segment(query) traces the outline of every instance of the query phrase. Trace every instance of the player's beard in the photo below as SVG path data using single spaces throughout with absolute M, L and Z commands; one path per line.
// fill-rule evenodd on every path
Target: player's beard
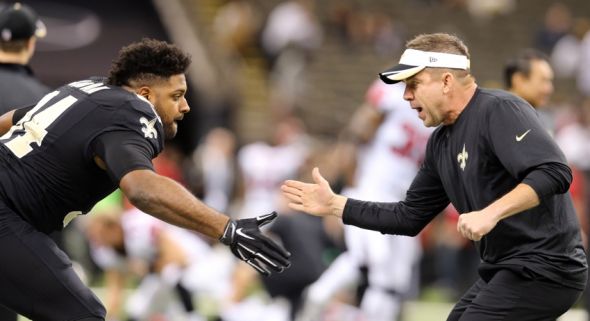
M 177 132 L 177 125 L 175 121 L 171 122 L 173 123 L 168 124 L 164 124 L 164 130 L 165 138 L 167 139 L 171 139 L 175 137 Z

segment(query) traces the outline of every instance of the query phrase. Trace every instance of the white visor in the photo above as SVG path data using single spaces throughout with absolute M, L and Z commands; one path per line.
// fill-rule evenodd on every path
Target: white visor
M 435 68 L 445 68 L 467 70 L 470 68 L 470 61 L 465 55 L 461 55 L 445 53 L 423 51 L 412 49 L 406 49 L 400 59 L 399 64 L 383 72 L 379 73 L 381 80 L 388 84 L 393 84 L 410 77 L 428 67 Z

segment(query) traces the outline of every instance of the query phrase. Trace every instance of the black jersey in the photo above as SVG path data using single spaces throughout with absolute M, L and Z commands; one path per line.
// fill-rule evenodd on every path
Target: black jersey
M 480 273 L 500 267 L 514 268 L 522 271 L 528 270 L 569 286 L 584 289 L 587 265 L 581 241 L 580 228 L 570 196 L 567 192 L 572 178 L 564 156 L 542 125 L 535 110 L 521 99 L 506 92 L 497 90 L 477 89 L 473 97 L 454 124 L 437 128 L 429 139 L 425 161 L 407 193 L 405 201 L 397 203 L 376 203 L 348 200 L 343 215 L 345 223 L 393 234 L 415 235 L 451 202 L 461 214 L 481 210 L 513 189 L 521 182 L 530 185 L 540 197 L 540 205 L 502 220 L 476 244 L 482 261 Z
M 142 97 L 118 87 L 104 85 L 103 79 L 92 79 L 70 83 L 48 94 L 23 116 L 0 140 L 0 196 L 5 203 L 40 231 L 46 232 L 61 229 L 65 221 L 76 214 L 89 212 L 93 205 L 115 189 L 123 175 L 134 169 L 144 168 L 153 169 L 151 161 L 163 148 L 163 126 L 152 105 Z M 95 162 L 96 155 L 106 162 L 108 169 L 102 170 Z

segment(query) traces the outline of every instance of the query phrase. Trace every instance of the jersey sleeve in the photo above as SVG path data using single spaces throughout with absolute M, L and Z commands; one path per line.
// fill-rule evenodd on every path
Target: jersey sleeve
M 154 109 L 148 101 L 141 97 L 137 96 L 137 98 L 128 101 L 118 109 L 115 116 L 113 125 L 104 131 L 117 131 L 121 130 L 133 132 L 144 139 L 152 148 L 155 151 L 154 158 L 160 153 L 164 146 L 164 129 L 161 121 Z
M 12 125 L 14 125 L 29 111 L 34 107 L 36 106 L 34 105 L 30 105 L 32 106 L 27 106 L 22 108 L 16 109 L 15 108 L 12 121 Z
M 92 152 L 105 162 L 109 176 L 113 182 L 119 182 L 123 176 L 133 170 L 144 169 L 154 170 L 152 160 L 154 153 L 153 147 L 138 135 L 129 131 L 111 131 L 103 134 L 95 138 L 91 146 Z
M 571 182 L 572 176 L 564 155 L 542 124 L 535 110 L 523 101 L 513 100 L 499 100 L 497 104 L 487 110 L 487 129 L 486 134 L 493 152 L 504 167 L 515 179 L 531 186 L 537 193 L 540 198 L 567 191 Z
M 371 202 L 349 199 L 346 204 L 343 214 L 343 223 L 378 231 L 385 234 L 394 234 L 415 236 L 437 215 L 450 203 L 435 166 L 432 161 L 433 147 L 432 138 L 428 144 L 426 158 L 418 173 L 407 192 L 405 200 L 400 202 L 387 203 L 381 202 Z
M 163 150 L 164 140 L 164 133 L 161 121 L 149 103 L 138 97 L 135 99 L 127 101 L 122 105 L 117 107 L 110 125 L 105 127 L 93 140 L 90 146 L 92 154 L 100 157 L 106 164 L 108 174 L 113 182 L 118 183 L 124 175 L 133 170 L 142 169 L 154 170 L 152 160 Z

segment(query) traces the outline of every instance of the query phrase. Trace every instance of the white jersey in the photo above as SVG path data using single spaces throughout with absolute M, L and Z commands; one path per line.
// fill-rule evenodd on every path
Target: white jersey
M 344 193 L 349 197 L 373 201 L 393 202 L 403 200 L 407 190 L 416 174 L 423 159 L 428 138 L 433 129 L 425 127 L 407 101 L 403 99 L 405 84 L 387 85 L 377 80 L 369 89 L 367 95 L 367 102 L 383 114 L 385 118 L 377 130 L 371 142 L 359 150 L 355 186 L 345 189 Z M 421 254 L 419 239 L 402 236 L 389 235 L 385 236 L 380 233 L 351 226 L 345 226 L 346 242 L 351 258 L 357 261 L 357 264 L 367 264 L 372 271 L 369 275 L 369 282 L 384 288 L 394 289 L 402 293 L 408 289 L 412 266 L 418 261 Z
M 361 149 L 358 154 L 358 165 L 356 173 L 356 183 L 351 197 L 356 197 L 373 201 L 396 201 L 403 200 L 406 192 L 417 172 L 424 155 L 426 143 L 433 129 L 425 127 L 417 115 L 415 110 L 411 109 L 409 103 L 403 100 L 404 84 L 387 85 L 380 81 L 376 81 L 370 88 L 366 98 L 368 103 L 385 116 L 384 120 L 377 130 L 372 141 Z
M 298 170 L 307 156 L 306 148 L 299 141 L 286 145 L 272 146 L 262 142 L 253 143 L 245 146 L 238 152 L 238 162 L 244 181 L 244 202 L 240 217 L 243 218 L 264 214 L 276 210 L 281 196 L 280 191 L 280 186 L 285 179 L 294 179 Z

